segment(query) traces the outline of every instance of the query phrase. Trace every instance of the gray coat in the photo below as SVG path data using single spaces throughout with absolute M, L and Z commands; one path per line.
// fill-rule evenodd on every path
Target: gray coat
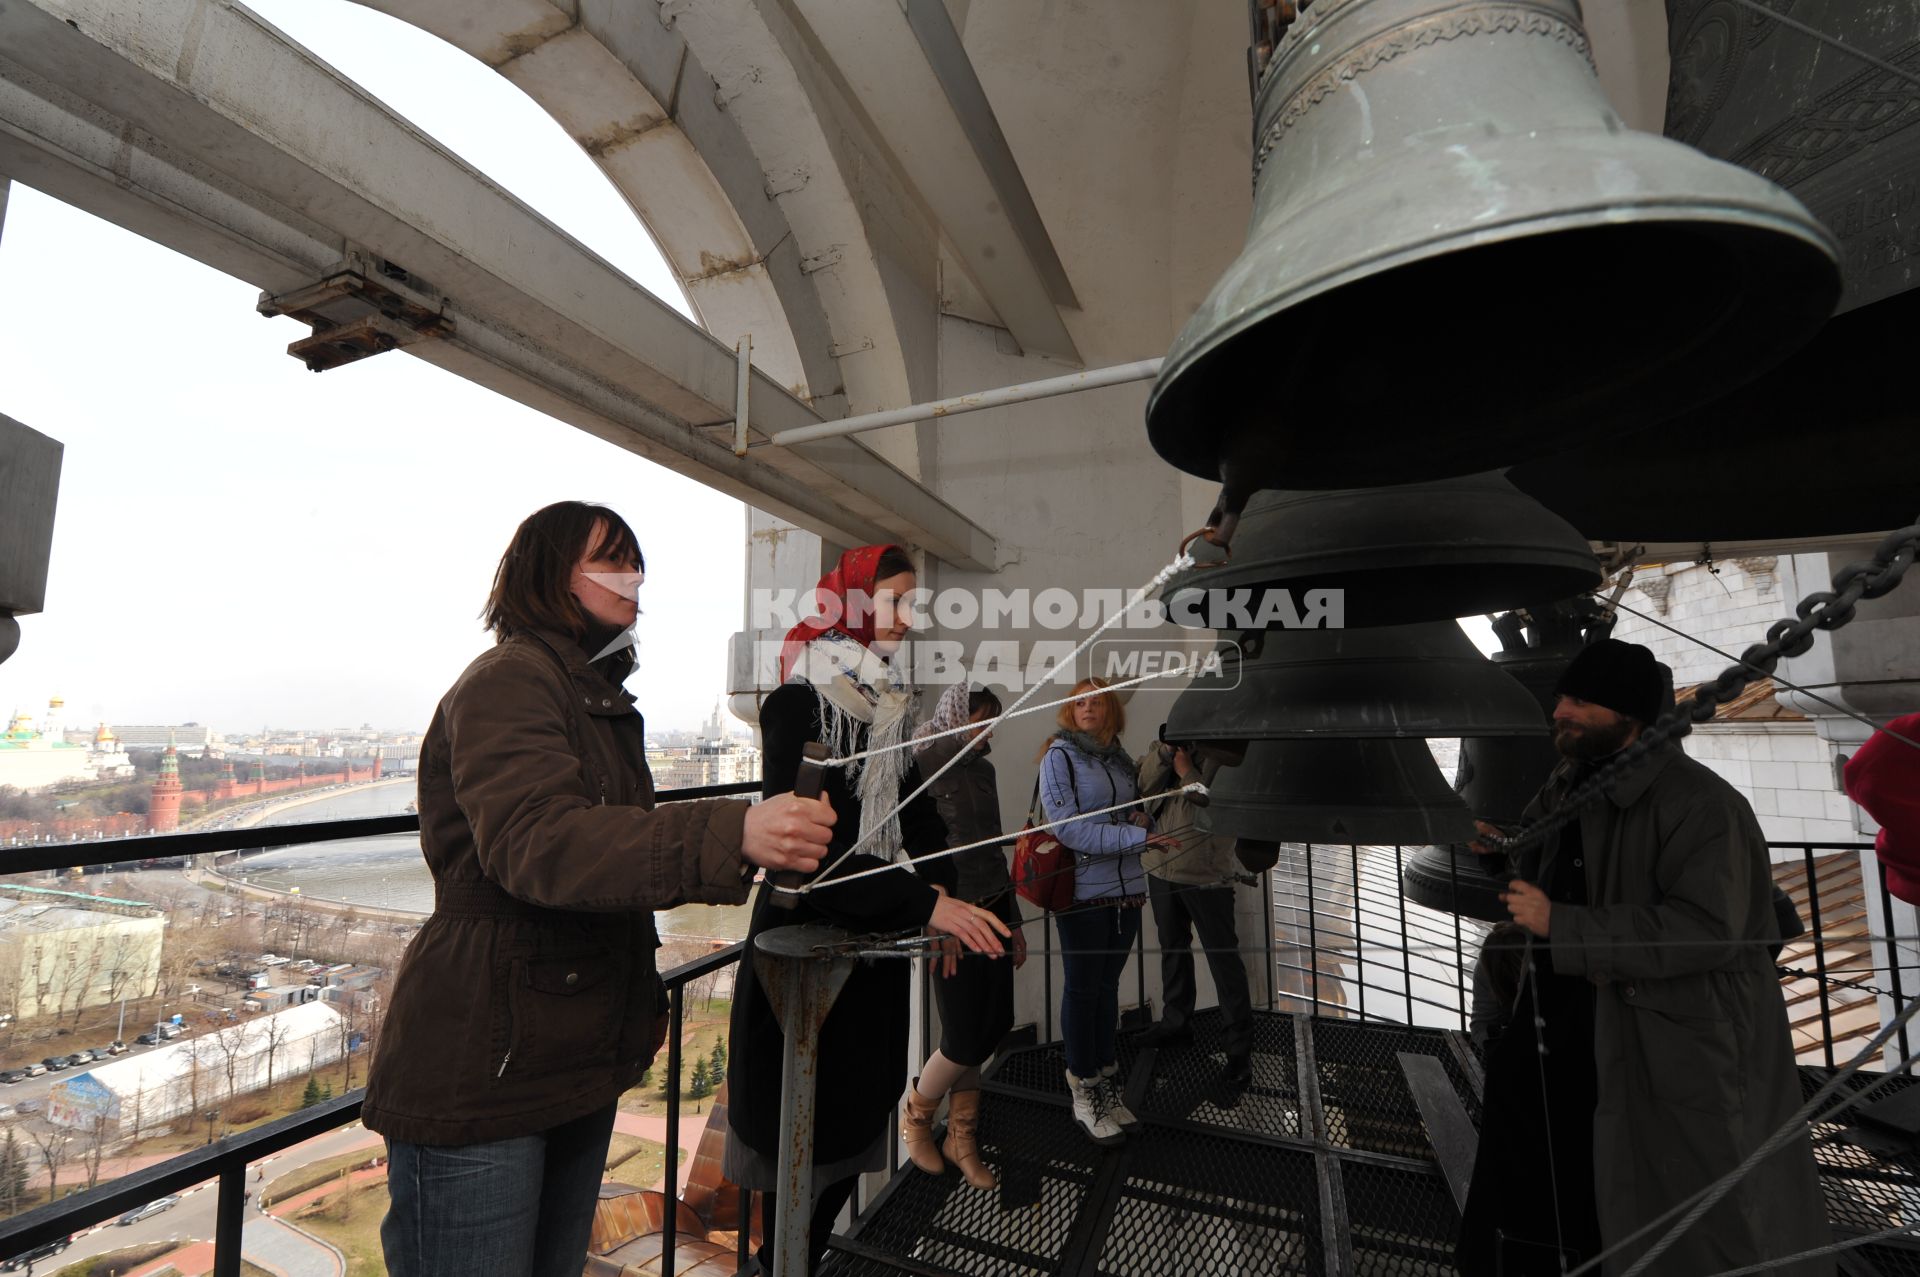
M 1179 849 L 1149 849 L 1142 854 L 1142 863 L 1147 872 L 1168 882 L 1191 886 L 1228 886 L 1241 869 L 1233 854 L 1235 838 L 1212 834 L 1204 808 L 1196 808 L 1186 794 L 1174 794 L 1145 808 L 1159 831 L 1179 833 Z M 1168 791 L 1181 785 L 1172 762 L 1172 749 L 1156 743 L 1139 760 L 1138 781 L 1142 796 Z M 1220 769 L 1219 760 L 1210 756 L 1200 765 L 1200 779 L 1210 787 Z
M 959 846 L 1003 835 L 995 768 L 987 758 L 988 742 L 983 742 L 968 751 L 965 757 L 933 782 L 931 792 L 947 832 L 949 846 Z M 1011 841 L 954 855 L 958 883 L 955 894 L 962 900 L 977 902 L 1005 893 L 1012 886 L 1008 866 Z M 924 776 L 936 773 L 967 743 L 964 734 L 941 738 L 914 752 L 917 765 Z
M 1777 939 L 1768 851 L 1751 807 L 1726 781 L 1669 743 L 1581 812 L 1580 823 L 1588 905 L 1553 907 L 1549 922 L 1553 966 L 1564 975 L 1584 975 L 1598 987 L 1594 1025 L 1599 1098 L 1595 1115 L 1595 1181 L 1602 1232 L 1609 1246 L 1728 1171 L 1791 1117 L 1802 1101 L 1782 993 L 1766 947 Z M 1651 1272 L 1662 1277 L 1694 1277 L 1824 1245 L 1831 1241 L 1809 1141 L 1803 1133 L 1762 1164 L 1663 1254 Z M 1665 1231 L 1662 1227 L 1609 1261 L 1605 1272 L 1617 1275 Z M 1557 840 L 1523 855 L 1516 871 L 1534 882 Z M 1564 766 L 1525 813 L 1529 821 L 1551 806 L 1564 782 Z M 1827 1259 L 1769 1271 L 1803 1277 L 1834 1272 Z

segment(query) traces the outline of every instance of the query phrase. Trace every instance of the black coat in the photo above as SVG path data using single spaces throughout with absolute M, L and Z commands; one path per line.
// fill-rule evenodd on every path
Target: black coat
M 825 922 L 859 934 L 917 929 L 928 922 L 937 899 L 931 881 L 952 889 L 951 862 L 942 859 L 913 872 L 905 869 L 805 895 L 791 912 L 770 907 L 771 887 L 763 883 L 754 900 L 747 955 L 737 975 L 730 1039 L 728 1117 L 734 1136 L 769 1157 L 778 1154 L 784 1037 L 752 963 L 752 938 L 770 927 Z M 815 1161 L 830 1162 L 856 1155 L 879 1137 L 906 1083 L 911 963 L 901 959 L 857 964 L 823 1026 L 818 1077 Z M 774 691 L 761 707 L 764 795 L 793 790 L 803 745 L 823 738 L 814 689 L 805 683 L 789 683 Z M 838 818 L 824 867 L 857 840 L 862 809 L 844 768 L 828 769 L 825 789 Z M 946 831 L 929 794 L 920 796 L 901 813 L 901 830 L 906 851 L 916 856 L 946 848 Z M 886 860 L 862 851 L 834 870 L 835 877 L 883 865 Z M 921 784 L 920 770 L 910 767 L 901 789 L 901 798 Z M 854 748 L 865 748 L 866 732 L 860 730 Z

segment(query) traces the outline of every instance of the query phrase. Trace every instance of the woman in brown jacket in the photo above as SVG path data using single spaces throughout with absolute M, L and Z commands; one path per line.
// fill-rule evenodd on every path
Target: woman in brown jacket
M 387 1267 L 393 1277 L 453 1277 L 483 1264 L 493 1277 L 576 1277 L 583 1265 L 618 1096 L 637 1082 L 665 1036 L 664 991 L 656 971 L 653 911 L 686 902 L 743 903 L 755 865 L 813 871 L 835 820 L 828 803 L 782 794 L 758 803 L 726 800 L 655 805 L 640 716 L 621 684 L 633 668 L 629 639 L 643 563 L 633 531 L 610 509 L 563 501 L 522 522 L 498 567 L 484 616 L 497 644 L 472 662 L 440 702 L 421 750 L 418 792 L 422 849 L 435 881 L 435 910 L 407 951 L 376 1048 L 362 1117 L 389 1141 L 391 1207 L 381 1229 Z

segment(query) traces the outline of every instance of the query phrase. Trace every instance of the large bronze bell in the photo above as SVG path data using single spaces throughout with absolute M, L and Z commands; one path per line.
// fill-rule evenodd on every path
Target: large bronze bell
M 1365 487 L 1479 472 L 1563 449 L 1597 433 L 1640 428 L 1733 389 L 1802 345 L 1831 310 L 1840 285 L 1832 239 L 1798 202 L 1761 177 L 1621 124 L 1595 80 L 1577 0 L 1320 0 L 1282 39 L 1257 91 L 1254 213 L 1247 243 L 1170 350 L 1148 406 L 1148 435 L 1159 454 L 1186 472 L 1223 481 L 1230 512 L 1259 488 Z
M 1221 645 L 1218 671 L 1197 674 L 1170 710 L 1165 737 L 1175 741 L 1448 737 L 1545 734 L 1548 729 L 1536 701 L 1521 684 L 1483 657 L 1453 620 L 1358 629 L 1240 631 Z
M 1920 513 L 1920 405 L 1904 375 L 1920 325 L 1920 289 L 1838 316 L 1803 350 L 1751 384 L 1661 427 L 1657 451 L 1605 441 L 1516 466 L 1507 475 L 1521 489 L 1569 520 L 1589 539 L 1626 543 L 1768 541 L 1880 533 L 1905 525 Z
M 1634 542 L 1718 542 L 1874 534 L 1907 524 L 1920 510 L 1920 410 L 1906 378 L 1920 315 L 1920 114 L 1911 82 L 1731 0 L 1667 0 L 1671 59 L 1666 134 L 1760 173 L 1804 202 L 1839 238 L 1844 269 L 1840 313 L 1799 353 L 1734 394 L 1678 417 L 1661 430 L 1657 467 L 1637 450 L 1601 440 L 1515 468 L 1510 478 L 1594 539 Z M 1884 63 L 1911 57 L 1912 6 L 1847 0 L 1797 0 L 1790 17 Z
M 1579 598 L 1502 615 L 1493 628 L 1503 647 L 1490 659 L 1534 696 L 1541 723 L 1547 722 L 1559 678 L 1584 645 L 1607 636 L 1613 625 L 1593 599 Z M 1454 788 L 1473 815 L 1507 831 L 1519 827 L 1523 811 L 1561 760 L 1549 738 L 1534 733 L 1523 736 L 1463 739 Z M 1464 847 L 1465 838 L 1443 839 L 1414 853 L 1402 870 L 1402 889 L 1409 900 L 1427 907 L 1490 921 L 1504 921 L 1509 915 L 1497 898 L 1504 882 L 1498 862 L 1485 859 Z
M 1466 802 L 1450 789 L 1423 739 L 1266 740 L 1253 742 L 1242 765 L 1220 769 L 1210 790 L 1209 818 L 1214 832 L 1254 841 L 1353 844 L 1411 844 L 1458 841 L 1473 837 L 1473 815 Z
M 1252 498 L 1239 520 L 1230 561 L 1185 573 L 1168 587 L 1168 615 L 1177 623 L 1220 629 L 1236 627 L 1226 614 L 1237 607 L 1246 618 L 1258 617 L 1270 602 L 1285 602 L 1295 612 L 1313 589 L 1339 591 L 1344 625 L 1358 627 L 1438 620 L 1501 611 L 1544 598 L 1565 597 L 1598 586 L 1602 574 L 1585 538 L 1576 529 L 1521 493 L 1496 472 L 1389 488 L 1317 491 L 1265 491 Z M 1237 626 L 1259 625 L 1259 620 L 1243 619 Z

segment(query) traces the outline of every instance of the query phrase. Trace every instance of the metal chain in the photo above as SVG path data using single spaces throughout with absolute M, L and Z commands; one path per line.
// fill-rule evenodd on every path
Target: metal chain
M 1690 734 L 1695 723 L 1711 720 L 1719 705 L 1732 700 L 1756 678 L 1770 676 L 1782 658 L 1801 655 L 1810 649 L 1817 631 L 1838 629 L 1853 620 L 1858 602 L 1883 596 L 1896 587 L 1920 550 L 1920 521 L 1885 536 L 1870 560 L 1846 565 L 1832 579 L 1833 590 L 1812 593 L 1796 607 L 1796 618 L 1777 621 L 1767 631 L 1767 641 L 1744 650 L 1738 664 L 1726 668 L 1715 680 L 1698 686 L 1691 701 L 1662 715 L 1612 761 L 1568 792 L 1563 801 L 1551 812 L 1510 837 L 1488 839 L 1509 854 L 1538 843 L 1575 820 L 1583 808 L 1665 744 Z

